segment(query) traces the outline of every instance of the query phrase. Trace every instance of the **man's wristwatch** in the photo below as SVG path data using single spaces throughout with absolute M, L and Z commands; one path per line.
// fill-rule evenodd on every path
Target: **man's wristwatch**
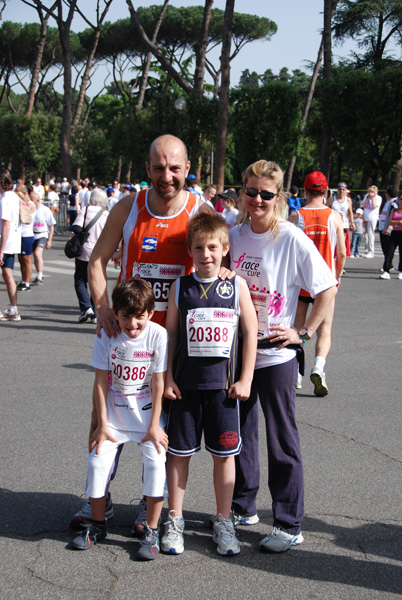
M 303 342 L 304 343 L 305 343 L 311 339 L 306 328 L 303 328 L 299 330 L 298 333 Z

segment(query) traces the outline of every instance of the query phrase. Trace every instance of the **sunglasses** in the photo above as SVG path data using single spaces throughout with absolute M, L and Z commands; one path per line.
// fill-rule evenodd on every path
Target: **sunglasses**
M 245 194 L 251 198 L 254 198 L 258 196 L 256 195 L 260 195 L 261 199 L 264 200 L 270 200 L 274 198 L 277 194 L 269 191 L 263 190 L 259 191 L 255 188 L 249 187 L 250 188 L 244 187 L 244 190 Z

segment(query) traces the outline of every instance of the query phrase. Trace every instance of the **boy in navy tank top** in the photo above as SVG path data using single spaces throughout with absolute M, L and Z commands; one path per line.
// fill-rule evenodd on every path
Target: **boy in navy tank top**
M 245 281 L 237 276 L 223 281 L 217 278 L 222 260 L 229 250 L 228 226 L 220 215 L 211 211 L 197 214 L 188 224 L 187 244 L 197 272 L 177 279 L 170 289 L 166 326 L 169 336 L 168 365 L 164 396 L 171 400 L 168 422 L 168 452 L 167 477 L 169 492 L 169 514 L 161 544 L 162 552 L 180 555 L 184 550 L 182 509 L 190 459 L 201 447 L 201 437 L 204 430 L 205 446 L 213 458 L 216 516 L 213 527 L 213 538 L 219 554 L 225 556 L 238 554 L 240 550 L 230 513 L 235 477 L 235 455 L 240 454 L 241 444 L 238 402 L 248 400 L 253 374 L 256 354 L 257 322 L 255 310 Z M 243 341 L 240 377 L 236 375 L 239 324 Z

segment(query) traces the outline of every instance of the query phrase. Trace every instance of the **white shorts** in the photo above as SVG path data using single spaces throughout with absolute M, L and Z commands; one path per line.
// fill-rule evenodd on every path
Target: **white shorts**
M 144 443 L 139 443 L 146 433 L 138 432 L 116 430 L 111 428 L 111 434 L 118 440 L 117 444 L 107 440 L 102 444 L 99 456 L 96 453 L 97 445 L 88 456 L 88 465 L 87 480 L 85 494 L 92 498 L 101 498 L 107 494 L 112 474 L 115 468 L 115 461 L 118 460 L 119 448 L 124 444 L 128 442 L 134 442 L 138 444 L 141 450 L 143 459 L 143 495 L 157 498 L 164 497 L 168 497 L 166 481 L 166 471 L 165 467 L 166 459 L 165 449 L 161 447 L 161 454 L 158 453 L 154 444 L 151 440 Z

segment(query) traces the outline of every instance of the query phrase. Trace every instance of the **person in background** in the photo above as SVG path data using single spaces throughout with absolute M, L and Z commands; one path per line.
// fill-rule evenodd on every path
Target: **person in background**
M 387 230 L 389 221 L 390 213 L 392 208 L 397 208 L 398 205 L 397 200 L 398 194 L 396 189 L 392 186 L 388 186 L 385 193 L 385 202 L 381 210 L 378 227 L 380 236 L 380 241 L 382 250 L 384 257 L 384 261 L 383 266 L 380 270 L 384 273 L 385 266 L 385 262 L 388 252 L 390 240 L 390 234 L 386 235 L 385 232 Z M 382 279 L 387 279 L 390 277 L 386 276 Z M 391 262 L 390 271 L 393 268 Z
M 89 231 L 89 236 L 83 247 L 83 251 L 81 255 L 75 259 L 74 285 L 81 313 L 78 319 L 78 323 L 83 323 L 90 319 L 92 323 L 97 324 L 95 308 L 93 301 L 88 292 L 88 263 L 93 249 L 102 232 L 109 214 L 108 209 L 108 200 L 106 194 L 103 190 L 96 188 L 91 193 L 88 207 L 82 208 L 76 219 L 72 228 L 74 232 L 80 232 L 84 227 L 88 225 L 95 216 L 99 214 L 99 218 L 91 227 Z
M 56 189 L 56 184 L 52 183 L 53 184 L 49 184 L 49 191 L 47 195 L 47 198 L 48 206 L 53 213 L 57 213 L 59 209 L 59 196 L 57 193 Z
M 239 212 L 237 208 L 237 204 L 238 200 L 236 192 L 229 190 L 223 193 L 219 194 L 220 199 L 221 198 L 224 209 L 222 214 L 227 224 L 229 230 L 236 225 Z
M 366 238 L 365 240 L 366 248 L 365 258 L 374 258 L 374 253 L 375 231 L 379 215 L 379 211 L 382 201 L 381 196 L 378 195 L 378 187 L 373 185 L 368 188 L 368 192 L 361 203 L 361 207 L 363 210 L 363 216 L 365 228 Z
M 384 269 L 384 273 L 380 277 L 383 279 L 390 279 L 390 269 L 396 248 L 399 247 L 399 252 L 398 279 L 402 281 L 402 193 L 400 193 L 397 202 L 397 207 L 392 207 L 391 210 L 387 228 L 385 231 L 386 236 L 390 234 L 390 240 Z M 384 277 L 387 273 L 389 277 Z
M 364 234 L 364 221 L 362 217 L 363 213 L 363 209 L 359 208 L 356 211 L 356 215 L 354 219 L 355 226 L 355 230 L 353 233 L 351 249 L 351 258 L 360 258 L 359 250 L 360 248 L 360 243 L 363 238 Z
M 78 187 L 74 184 L 71 189 L 71 193 L 69 197 L 69 236 L 71 239 L 73 231 L 72 227 L 80 209 L 79 200 Z
M 217 188 L 214 185 L 210 184 L 206 186 L 205 185 L 204 190 L 202 196 L 202 200 L 209 206 L 213 209 L 214 207 L 213 201 L 216 197 L 217 192 Z
M 344 233 L 347 256 L 350 256 L 350 251 L 349 230 L 350 228 L 353 232 L 355 228 L 352 202 L 348 195 L 348 188 L 345 182 L 342 181 L 338 183 L 336 198 L 332 198 L 332 203 L 330 199 L 327 199 L 327 206 L 330 206 L 341 215 L 343 224 L 343 231 Z
M 45 198 L 45 189 L 43 185 L 42 186 L 42 181 L 40 177 L 37 177 L 33 186 L 33 191 L 38 194 L 41 202 L 43 202 Z
M 301 208 L 302 207 L 300 198 L 298 195 L 298 188 L 295 184 L 290 187 L 290 194 L 287 198 L 288 209 L 289 211 L 289 215 L 293 212 Z
M 10 304 L 8 309 L 0 312 L 0 321 L 11 321 L 16 322 L 21 320 L 17 305 L 17 288 L 13 274 L 15 255 L 21 253 L 21 235 L 20 212 L 20 204 L 18 195 L 12 191 L 13 183 L 10 171 L 5 168 L 0 168 L 0 231 L 1 235 L 0 242 L 0 264 L 2 271 L 2 276 L 5 283 Z
M 21 276 L 21 281 L 17 286 L 17 291 L 20 292 L 31 291 L 31 287 L 30 285 L 32 273 L 32 256 L 34 239 L 33 226 L 33 218 L 36 208 L 28 193 L 28 188 L 25 186 L 21 186 L 21 189 L 18 194 L 26 204 L 31 214 L 31 222 L 28 224 L 21 223 L 21 252 L 18 256 L 18 260 L 20 264 Z M 32 191 L 33 187 L 30 187 L 30 191 Z
M 43 255 L 44 249 L 48 250 L 51 248 L 54 231 L 54 226 L 56 223 L 52 211 L 46 206 L 41 204 L 39 196 L 34 192 L 30 194 L 31 200 L 36 204 L 36 210 L 34 214 L 33 225 L 34 236 L 33 251 L 34 264 L 37 272 L 36 278 L 32 283 L 33 286 L 39 286 L 43 285 L 43 276 L 44 264 Z

